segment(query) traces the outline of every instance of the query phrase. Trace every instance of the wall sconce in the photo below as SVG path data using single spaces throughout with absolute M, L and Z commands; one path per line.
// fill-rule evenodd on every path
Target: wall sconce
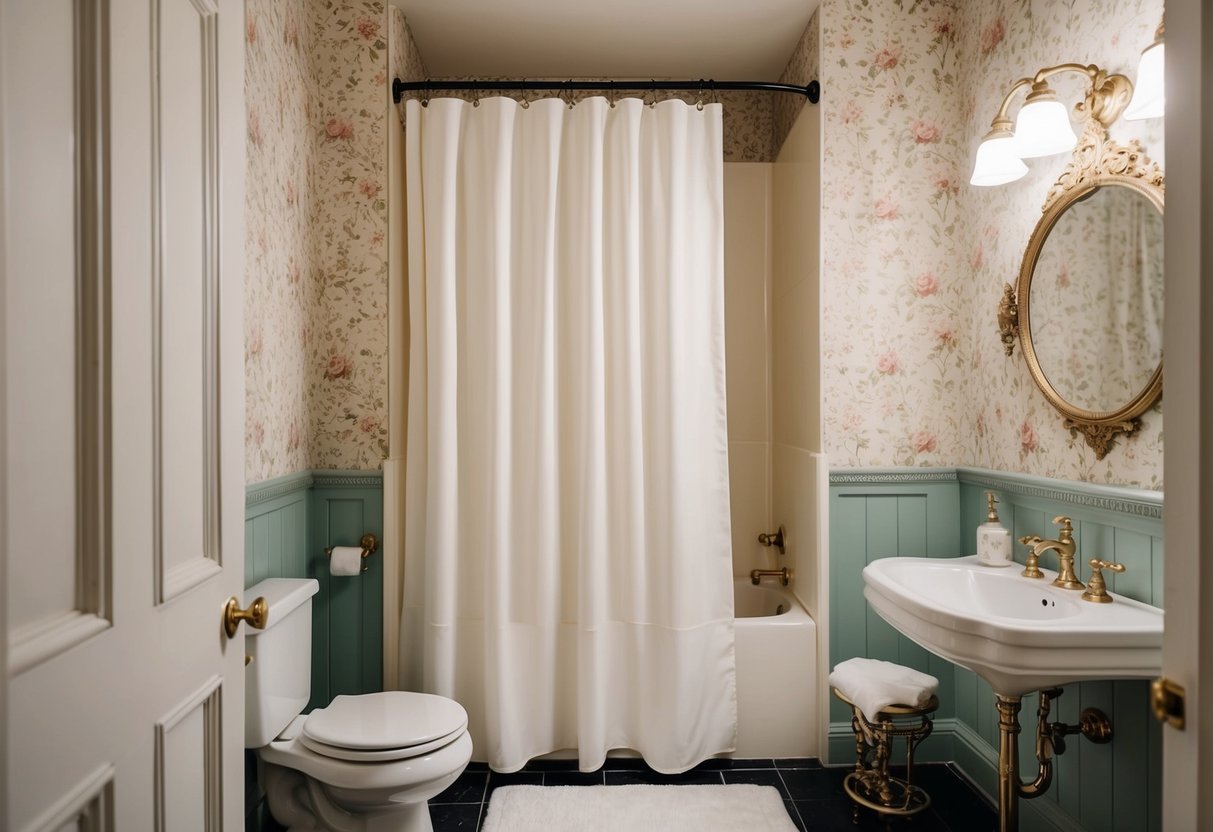
M 1042 69 L 1033 76 L 1017 80 L 1006 95 L 977 153 L 971 184 L 978 186 L 1000 185 L 1019 179 L 1028 171 L 1023 159 L 1071 151 L 1077 145 L 1077 137 L 1071 124 L 1067 110 L 1047 83 L 1047 78 L 1066 72 L 1085 74 L 1090 82 L 1084 101 L 1075 108 L 1095 119 L 1106 128 L 1124 111 L 1133 93 L 1133 85 L 1125 75 L 1109 73 L 1095 65 L 1066 63 Z M 1030 88 L 1012 131 L 1008 111 L 1015 94 L 1024 87 Z
M 1165 28 L 1161 21 L 1155 33 L 1155 41 L 1142 52 L 1137 75 L 1137 81 L 1132 98 L 1124 113 L 1124 119 L 1135 120 L 1163 117 L 1165 112 L 1164 44 Z

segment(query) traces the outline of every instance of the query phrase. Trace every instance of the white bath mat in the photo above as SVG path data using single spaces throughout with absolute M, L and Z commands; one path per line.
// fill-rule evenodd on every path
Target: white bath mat
M 554 786 L 550 787 L 525 785 L 498 788 L 492 794 L 482 832 L 797 832 L 785 809 L 779 792 L 771 786 L 736 785 L 690 785 Z

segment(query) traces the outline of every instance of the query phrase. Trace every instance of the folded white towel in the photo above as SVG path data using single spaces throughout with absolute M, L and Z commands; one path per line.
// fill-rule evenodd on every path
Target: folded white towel
M 926 704 L 937 691 L 939 683 L 935 677 L 900 665 L 884 661 L 857 657 L 838 663 L 829 677 L 829 684 L 838 690 L 860 709 L 869 721 L 875 722 L 880 711 L 893 704 L 911 705 L 918 707 Z

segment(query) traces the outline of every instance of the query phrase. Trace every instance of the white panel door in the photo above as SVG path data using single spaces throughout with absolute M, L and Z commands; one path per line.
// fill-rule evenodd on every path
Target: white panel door
M 0 411 L 5 589 L 7 815 L 0 824 L 6 830 L 236 830 L 243 825 L 243 631 L 230 641 L 222 630 L 221 609 L 243 586 L 243 397 L 242 302 L 244 137 L 242 3 L 231 0 L 0 0 L 0 152 L 4 200 L 0 210 L 3 384 Z

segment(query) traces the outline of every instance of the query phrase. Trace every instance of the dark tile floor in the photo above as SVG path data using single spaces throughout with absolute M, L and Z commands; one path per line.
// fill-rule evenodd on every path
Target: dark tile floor
M 504 774 L 489 771 L 483 763 L 473 763 L 450 788 L 429 803 L 435 832 L 479 832 L 492 792 L 498 786 L 525 784 L 539 785 L 710 784 L 742 783 L 774 786 L 782 793 L 787 811 L 797 827 L 805 832 L 862 832 L 884 830 L 885 825 L 869 812 L 863 812 L 857 825 L 852 822 L 852 804 L 843 792 L 842 781 L 849 768 L 823 768 L 816 759 L 778 760 L 710 760 L 681 775 L 668 776 L 657 773 L 637 759 L 609 759 L 601 770 L 589 773 L 577 772 L 573 761 L 534 761 L 518 773 Z M 909 823 L 895 821 L 889 828 L 920 832 L 989 832 L 997 827 L 996 811 L 953 766 L 945 764 L 920 764 L 915 767 L 915 780 L 932 796 L 932 806 Z

